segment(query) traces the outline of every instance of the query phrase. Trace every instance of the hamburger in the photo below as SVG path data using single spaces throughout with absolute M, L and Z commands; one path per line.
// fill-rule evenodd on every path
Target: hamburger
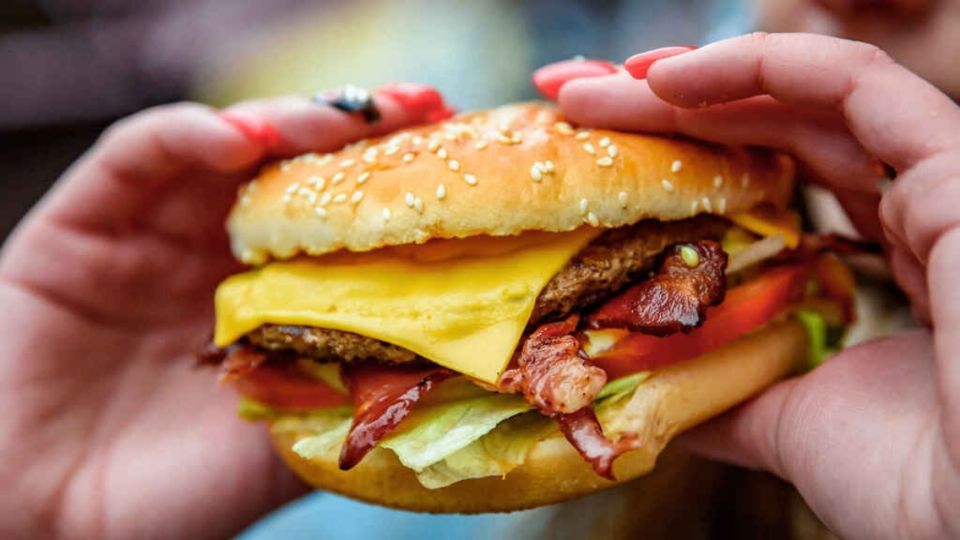
M 267 422 L 276 448 L 292 469 L 313 486 L 373 503 L 416 511 L 468 513 L 525 509 L 589 494 L 649 472 L 671 437 L 743 401 L 819 356 L 850 319 L 852 279 L 825 242 L 803 236 L 793 210 L 795 165 L 788 156 L 764 149 L 726 147 L 679 139 L 574 127 L 545 104 L 518 104 L 474 113 L 352 144 L 329 155 L 310 154 L 270 165 L 241 189 L 227 224 L 234 254 L 253 269 L 226 279 L 217 289 L 214 346 L 203 357 L 220 365 L 221 379 L 239 390 L 241 416 Z

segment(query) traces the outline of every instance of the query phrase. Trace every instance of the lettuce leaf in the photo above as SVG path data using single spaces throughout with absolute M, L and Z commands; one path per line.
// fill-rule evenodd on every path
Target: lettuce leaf
M 639 372 L 616 379 L 607 383 L 596 396 L 595 401 L 599 401 L 607 399 L 618 400 L 632 393 L 639 385 L 650 377 L 651 372 L 650 371 Z
M 799 310 L 795 313 L 797 318 L 805 328 L 809 337 L 808 362 L 806 369 L 809 370 L 816 368 L 824 362 L 826 358 L 837 352 L 838 347 L 828 341 L 828 327 L 823 316 L 813 311 Z
M 504 476 L 525 461 L 527 455 L 535 445 L 556 430 L 555 426 L 551 419 L 535 411 L 529 411 L 500 423 L 495 429 L 461 449 L 418 472 L 417 477 L 421 484 L 428 489 L 438 489 L 468 479 L 492 476 Z
M 450 402 L 415 410 L 398 428 L 398 432 L 384 439 L 379 446 L 393 450 L 404 465 L 416 471 L 421 471 L 487 434 L 503 421 L 533 408 L 522 396 L 495 394 L 487 396 Z

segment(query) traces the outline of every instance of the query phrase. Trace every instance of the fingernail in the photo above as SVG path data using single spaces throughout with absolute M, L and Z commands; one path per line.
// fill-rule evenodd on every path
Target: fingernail
M 637 54 L 629 58 L 624 62 L 624 66 L 631 76 L 637 79 L 645 79 L 649 69 L 656 61 L 682 54 L 696 49 L 696 46 L 674 46 L 656 49 Z
M 556 100 L 560 90 L 563 85 L 573 79 L 594 77 L 612 74 L 617 72 L 617 67 L 610 62 L 599 60 L 579 60 L 575 59 L 553 63 L 537 69 L 532 76 L 533 83 L 540 93 L 551 100 Z
M 219 113 L 220 118 L 230 124 L 250 140 L 256 144 L 268 149 L 272 149 L 278 147 L 281 142 L 280 136 L 277 130 L 263 119 L 253 115 L 231 111 L 223 111 Z
M 431 86 L 415 83 L 390 83 L 375 90 L 375 94 L 389 97 L 411 115 L 427 122 L 435 122 L 451 117 L 456 111 L 446 104 L 441 93 Z

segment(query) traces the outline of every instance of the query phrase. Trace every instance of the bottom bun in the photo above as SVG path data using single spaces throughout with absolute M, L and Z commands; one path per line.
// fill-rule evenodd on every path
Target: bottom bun
M 803 326 L 793 321 L 771 323 L 765 328 L 692 360 L 669 366 L 655 372 L 604 426 L 612 431 L 638 433 L 649 444 L 621 456 L 614 464 L 616 483 L 598 476 L 559 432 L 537 444 L 529 453 L 526 462 L 505 476 L 465 480 L 440 489 L 427 489 L 419 483 L 413 471 L 403 466 L 391 451 L 377 447 L 352 471 L 340 471 L 336 452 L 305 459 L 291 451 L 297 434 L 273 433 L 274 443 L 288 465 L 304 480 L 315 487 L 380 505 L 415 511 L 441 513 L 473 513 L 514 511 L 560 502 L 592 493 L 635 478 L 650 471 L 664 447 L 676 434 L 708 419 L 747 399 L 799 366 L 806 357 L 807 337 Z

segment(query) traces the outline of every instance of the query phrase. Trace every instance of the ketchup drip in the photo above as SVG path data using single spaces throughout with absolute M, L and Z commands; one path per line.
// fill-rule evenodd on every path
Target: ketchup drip
M 352 424 L 339 458 L 340 470 L 348 470 L 352 468 L 409 414 L 414 405 L 421 399 L 438 383 L 454 375 L 453 371 L 443 368 L 409 368 L 397 366 L 364 365 L 350 367 L 344 370 L 344 379 L 356 406 Z

